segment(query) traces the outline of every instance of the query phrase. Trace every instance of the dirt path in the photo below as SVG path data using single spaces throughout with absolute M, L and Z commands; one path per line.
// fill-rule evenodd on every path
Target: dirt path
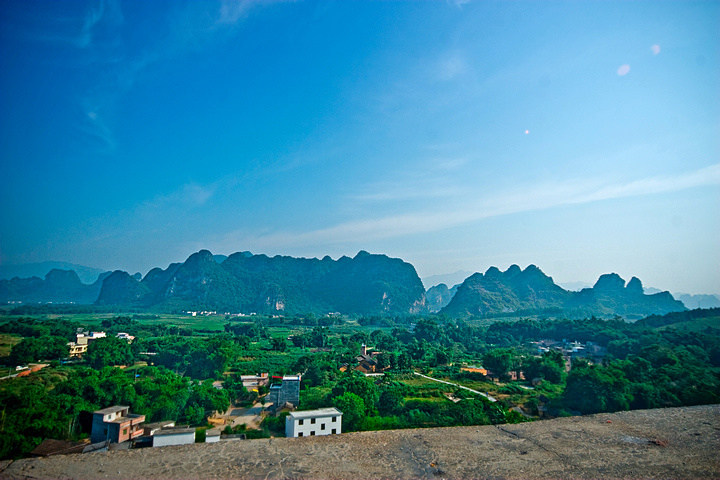
M 237 413 L 237 417 L 232 420 L 232 427 L 239 425 L 246 424 L 248 428 L 255 429 L 259 428 L 262 420 L 261 413 L 264 407 L 260 403 L 256 403 L 250 409 L 235 409 L 241 411 Z
M 485 393 L 451 382 L 434 378 L 421 374 L 417 372 L 413 372 L 414 374 L 429 380 L 458 387 L 459 388 L 464 389 L 487 398 L 489 400 L 492 402 L 498 401 L 493 397 L 486 393 Z
M 252 407 L 247 408 L 232 406 L 225 412 L 215 417 L 216 418 L 225 419 L 225 425 L 230 425 L 234 427 L 238 425 L 245 424 L 250 428 L 257 429 L 262 421 L 261 413 L 264 407 L 259 403 L 255 403 Z
M 650 410 L 567 418 L 512 425 L 399 430 L 297 438 L 283 438 L 239 441 L 27 459 L 12 462 L 0 476 L 7 479 L 144 479 L 320 478 L 331 479 L 421 478 L 430 479 L 559 479 L 720 478 L 720 405 Z

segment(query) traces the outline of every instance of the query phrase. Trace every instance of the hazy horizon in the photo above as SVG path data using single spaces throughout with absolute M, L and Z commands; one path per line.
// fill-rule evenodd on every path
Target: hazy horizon
M 238 251 L 304 257 L 353 256 L 360 250 L 401 258 L 415 266 L 420 277 L 535 264 L 558 283 L 594 282 L 601 274 L 615 272 L 626 280 L 638 276 L 644 285 L 674 292 L 720 294 L 720 2 L 240 2 L 220 0 L 203 2 L 4 1 L 0 10 L 0 265 L 60 261 L 133 273 L 178 262 L 201 249 L 227 255 Z

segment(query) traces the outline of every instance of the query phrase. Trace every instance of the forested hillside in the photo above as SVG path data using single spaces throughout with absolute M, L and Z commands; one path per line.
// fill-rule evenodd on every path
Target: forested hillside
M 578 292 L 568 291 L 555 284 L 552 278 L 544 274 L 538 267 L 531 265 L 522 271 L 517 265 L 513 265 L 503 272 L 493 266 L 484 274 L 477 273 L 471 276 L 461 284 L 447 306 L 442 309 L 441 313 L 453 316 L 495 316 L 505 314 L 525 315 L 538 314 L 552 314 L 575 318 L 580 318 L 592 315 L 607 317 L 619 315 L 627 319 L 637 319 L 650 314 L 664 314 L 669 312 L 686 310 L 682 302 L 675 300 L 669 292 L 663 292 L 651 295 L 644 295 L 641 281 L 634 276 L 626 285 L 624 280 L 616 274 L 606 274 L 601 276 L 592 288 L 586 288 Z

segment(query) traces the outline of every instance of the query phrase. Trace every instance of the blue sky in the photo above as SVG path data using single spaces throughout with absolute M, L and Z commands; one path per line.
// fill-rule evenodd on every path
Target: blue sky
M 421 276 L 534 263 L 559 282 L 594 281 L 602 272 L 641 277 L 646 286 L 691 293 L 720 293 L 720 2 L 446 2 L 0 1 L 0 6 L 0 263 L 9 264 L 55 260 L 136 272 L 182 260 L 202 247 L 224 255 L 237 251 L 311 257 L 354 255 L 360 248 L 413 262 Z

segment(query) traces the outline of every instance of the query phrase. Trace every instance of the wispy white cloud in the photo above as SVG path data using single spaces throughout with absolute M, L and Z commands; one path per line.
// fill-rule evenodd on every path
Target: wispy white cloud
M 715 185 L 720 185 L 720 164 L 715 164 L 698 170 L 684 173 L 676 176 L 663 176 L 651 177 L 630 182 L 625 184 L 604 186 L 592 192 L 584 194 L 578 194 L 574 201 L 567 203 L 584 203 L 602 200 L 654 194 L 677 191 L 697 187 Z
M 446 55 L 440 59 L 437 70 L 438 79 L 445 81 L 451 80 L 467 72 L 468 66 L 466 59 L 457 52 L 453 52 Z
M 464 5 L 470 4 L 472 0 L 446 0 L 447 4 L 459 8 L 457 9 L 462 9 Z
M 618 184 L 602 184 L 596 181 L 574 180 L 539 185 L 533 188 L 524 188 L 493 195 L 464 199 L 459 203 L 443 203 L 441 208 L 430 208 L 409 213 L 381 217 L 352 220 L 327 227 L 303 232 L 259 232 L 251 233 L 245 230 L 233 231 L 214 242 L 216 248 L 231 249 L 237 245 L 260 246 L 267 249 L 288 248 L 357 242 L 364 242 L 438 231 L 494 217 L 548 209 L 564 205 L 576 205 L 607 200 L 672 192 L 691 188 L 714 185 L 720 185 L 720 164 L 714 164 L 704 168 L 673 176 L 656 176 Z
M 363 186 L 354 193 L 351 193 L 346 197 L 353 201 L 366 202 L 386 202 L 425 199 L 431 200 L 435 199 L 459 197 L 469 193 L 467 188 L 459 184 L 456 178 L 460 170 L 469 162 L 467 157 L 433 157 L 420 163 L 413 169 L 404 168 L 401 172 L 391 175 L 386 179 Z
M 126 32 L 121 28 L 125 21 L 119 0 L 97 0 L 81 13 L 59 19 L 53 19 L 29 40 L 70 45 L 83 53 L 72 55 L 77 67 L 89 70 L 86 90 L 77 97 L 81 115 L 77 120 L 77 130 L 100 141 L 106 151 L 113 152 L 117 142 L 112 126 L 116 106 L 147 70 L 160 60 L 180 56 L 187 52 L 211 47 L 214 41 L 230 38 L 253 6 L 260 6 L 266 3 L 253 0 L 220 0 L 213 2 L 189 2 L 182 4 L 171 4 L 158 24 L 154 41 L 151 36 L 145 47 L 139 51 L 130 50 L 127 44 Z
M 238 0 L 221 0 L 220 4 L 219 15 L 217 19 L 217 24 L 235 24 L 245 15 L 247 11 L 255 2 Z
M 192 182 L 183 185 L 174 191 L 164 195 L 157 196 L 143 203 L 137 208 L 137 212 L 143 212 L 146 214 L 161 215 L 168 210 L 200 207 L 206 204 L 218 191 L 222 186 L 223 181 L 219 181 L 209 184 L 203 185 Z
M 101 0 L 96 4 L 91 6 L 86 13 L 79 35 L 74 42 L 77 47 L 82 48 L 87 48 L 92 46 L 97 33 L 97 28 L 102 22 L 110 28 L 116 27 L 122 24 L 124 20 L 120 6 L 118 2 L 114 0 Z

